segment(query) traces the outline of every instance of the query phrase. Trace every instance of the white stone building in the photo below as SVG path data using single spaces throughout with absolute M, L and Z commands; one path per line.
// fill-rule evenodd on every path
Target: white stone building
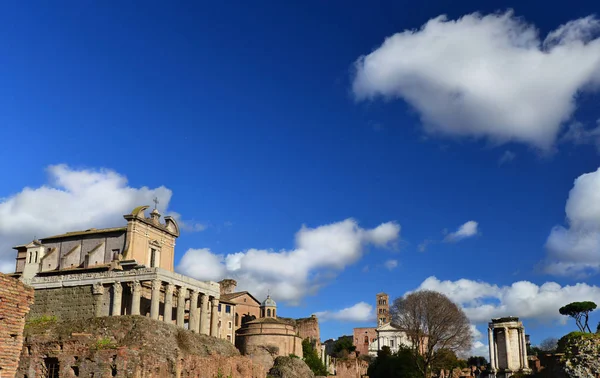
M 398 326 L 391 323 L 385 323 L 376 328 L 377 338 L 369 344 L 368 352 L 370 356 L 377 356 L 377 352 L 385 346 L 389 347 L 392 353 L 396 353 L 400 348 L 401 345 L 410 346 L 411 344 L 405 332 Z
M 522 373 L 527 374 L 532 372 L 528 366 L 525 331 L 522 322 L 516 317 L 494 318 L 489 324 L 488 332 L 491 370 L 492 374 L 490 377 L 501 378 L 508 378 L 517 373 Z

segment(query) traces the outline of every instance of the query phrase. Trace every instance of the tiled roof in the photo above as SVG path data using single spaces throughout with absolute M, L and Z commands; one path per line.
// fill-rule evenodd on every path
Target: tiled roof
M 122 231 L 126 231 L 128 227 L 113 227 L 115 228 L 94 229 L 94 228 L 83 231 L 79 231 L 69 232 L 63 234 L 42 238 L 42 240 L 56 239 L 76 236 L 87 235 L 116 232 Z

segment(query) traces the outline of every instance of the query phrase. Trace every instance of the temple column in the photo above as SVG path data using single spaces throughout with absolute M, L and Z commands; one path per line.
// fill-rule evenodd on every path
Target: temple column
M 151 306 L 150 315 L 152 319 L 158 320 L 159 318 L 160 296 L 160 291 L 162 284 L 163 283 L 159 280 L 153 280 L 152 283 L 151 302 Z
M 168 323 L 170 324 L 172 323 L 172 319 L 173 299 L 174 285 L 170 283 L 166 286 L 165 290 L 164 311 L 163 320 Z
M 522 368 L 527 369 L 528 369 L 527 349 L 527 347 L 524 330 L 523 327 L 520 331 L 521 340 L 522 348 L 523 361 Z
M 211 313 L 210 335 L 216 337 L 218 337 L 218 320 L 219 316 L 218 309 L 219 300 L 215 298 L 214 297 L 211 301 L 212 306 Z
M 190 298 L 189 321 L 189 329 L 193 332 L 198 333 L 199 329 L 198 308 L 198 290 L 195 289 L 191 291 Z
M 208 297 L 206 294 L 202 294 L 201 298 L 200 315 L 200 332 L 203 334 L 207 335 L 209 334 L 209 330 L 208 309 Z
M 121 315 L 122 292 L 123 288 L 120 282 L 117 282 L 113 283 L 113 295 L 112 312 L 112 316 L 117 316 Z
M 506 352 L 505 350 L 507 363 L 506 369 L 511 369 L 511 359 L 510 340 L 509 328 L 504 326 L 505 339 L 505 346 Z
M 141 291 L 141 283 L 138 281 L 134 281 L 130 283 L 129 284 L 132 294 L 131 307 L 130 311 L 131 315 L 140 315 L 140 311 Z
M 492 328 L 488 328 L 488 336 L 490 363 L 492 371 L 493 371 L 498 368 L 497 365 L 496 359 L 495 344 L 493 336 L 493 330 Z
M 178 293 L 177 314 L 176 319 L 176 323 L 178 327 L 184 328 L 185 308 L 186 295 L 187 289 L 183 286 L 179 288 Z
M 95 317 L 100 317 L 104 315 L 103 312 L 103 302 L 104 288 L 102 284 L 101 283 L 97 283 L 92 286 L 92 288 L 94 299 L 94 305 Z

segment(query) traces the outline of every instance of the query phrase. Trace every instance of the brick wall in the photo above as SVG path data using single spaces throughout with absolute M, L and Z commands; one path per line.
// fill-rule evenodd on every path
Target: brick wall
M 298 331 L 299 336 L 303 339 L 309 338 L 317 350 L 320 350 L 320 333 L 318 320 L 316 316 L 312 316 L 309 318 L 296 319 L 296 324 Z
M 25 323 L 25 316 L 28 312 L 30 306 L 33 302 L 33 289 L 17 280 L 0 273 L 0 377 L 13 377 L 16 371 L 23 342 L 23 331 Z
M 367 378 L 367 372 L 369 364 L 365 361 L 357 358 L 350 358 L 346 359 L 335 359 L 333 363 L 336 377 L 343 378 Z
M 92 290 L 92 285 L 86 286 L 69 287 L 46 289 L 39 289 L 35 291 L 35 301 L 29 314 L 29 318 L 33 318 L 45 315 L 52 316 L 65 320 L 69 319 L 88 318 L 94 316 L 94 300 Z M 110 297 L 107 293 L 106 298 Z
M 368 348 L 370 343 L 377 339 L 377 335 L 376 328 L 372 327 L 368 327 L 364 328 L 354 328 L 353 335 L 353 344 L 356 348 L 356 352 L 360 355 L 368 355 Z

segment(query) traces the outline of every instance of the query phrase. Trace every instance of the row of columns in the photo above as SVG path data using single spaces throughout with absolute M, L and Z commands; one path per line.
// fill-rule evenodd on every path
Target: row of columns
M 216 297 L 210 300 L 211 309 L 210 324 L 209 323 L 209 296 L 193 288 L 189 289 L 183 286 L 177 287 L 169 282 L 165 287 L 163 321 L 172 324 L 173 312 L 173 296 L 177 288 L 176 325 L 183 328 L 185 323 L 186 298 L 189 290 L 189 329 L 194 332 L 218 337 L 218 324 L 219 316 L 218 309 L 219 301 Z M 160 280 L 152 280 L 151 294 L 150 317 L 159 321 L 161 289 L 164 283 Z M 142 293 L 142 285 L 139 281 L 127 282 L 131 292 L 131 302 L 130 315 L 140 315 L 140 309 Z M 114 282 L 111 289 L 112 295 L 111 316 L 121 315 L 123 285 L 119 282 Z M 102 316 L 104 287 L 102 284 L 95 284 L 93 288 L 96 316 Z M 198 304 L 200 296 L 200 307 Z
M 524 328 L 517 328 L 518 336 L 517 338 L 519 355 L 519 365 L 518 369 L 528 369 L 527 350 Z M 499 363 L 497 339 L 494 334 L 494 328 L 490 327 L 488 329 L 488 338 L 490 354 L 490 362 L 492 370 L 497 370 L 500 368 Z M 505 369 L 515 368 L 511 364 L 512 354 L 510 336 L 510 328 L 506 327 L 503 327 L 505 345 L 504 346 L 506 361 L 506 366 L 501 367 Z

